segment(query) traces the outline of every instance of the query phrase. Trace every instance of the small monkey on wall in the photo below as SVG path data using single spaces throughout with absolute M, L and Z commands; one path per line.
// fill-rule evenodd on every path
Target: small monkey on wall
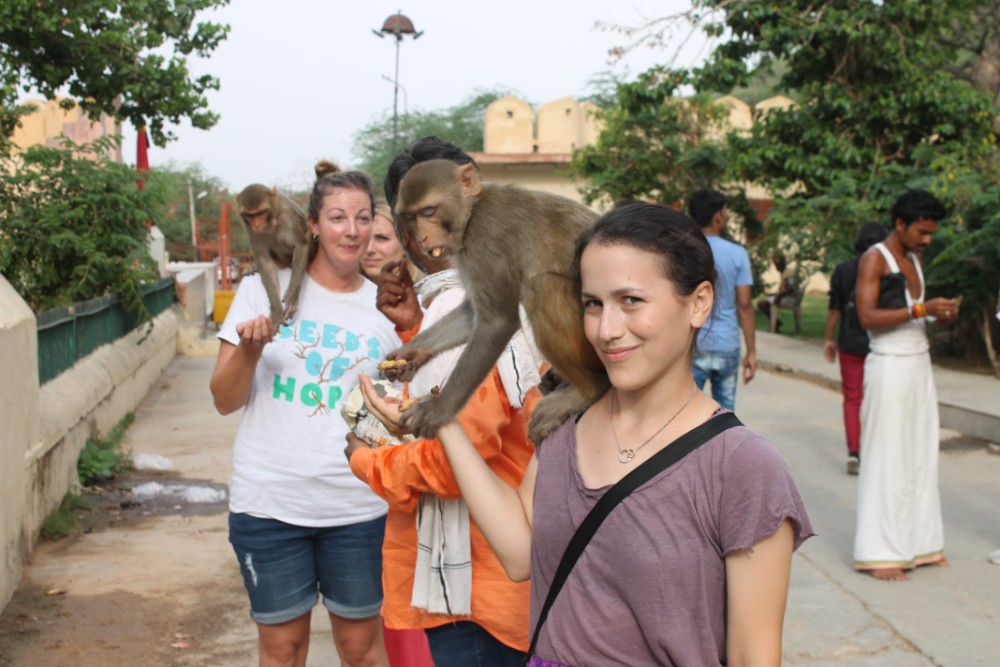
M 584 334 L 581 302 L 569 277 L 577 235 L 595 222 L 597 215 L 588 208 L 567 198 L 513 186 L 483 183 L 474 164 L 457 165 L 448 160 L 431 160 L 413 165 L 400 182 L 396 211 L 400 238 L 412 237 L 423 253 L 435 258 L 453 257 L 467 293 L 462 305 L 389 356 L 389 360 L 406 360 L 406 366 L 386 369 L 387 377 L 409 381 L 421 365 L 440 352 L 468 342 L 440 394 L 423 397 L 405 413 L 403 419 L 419 437 L 432 437 L 438 428 L 454 417 L 489 373 L 507 343 L 520 326 L 519 305 L 523 303 L 539 352 L 570 385 L 545 396 L 532 413 L 529 436 L 536 443 L 575 412 L 583 410 L 610 386 L 604 368 Z
M 255 261 L 270 303 L 270 315 L 273 325 L 277 326 L 292 319 L 297 309 L 299 293 L 314 243 L 311 237 L 305 212 L 293 201 L 276 190 L 260 184 L 253 184 L 248 186 L 237 195 L 239 214 L 246 225 Z M 292 270 L 290 282 L 283 298 L 279 298 L 279 285 L 276 271 L 279 265 L 283 268 L 290 266 Z

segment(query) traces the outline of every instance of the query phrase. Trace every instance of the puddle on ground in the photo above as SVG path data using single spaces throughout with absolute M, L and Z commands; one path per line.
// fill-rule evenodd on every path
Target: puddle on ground
M 227 499 L 227 490 L 223 487 L 185 482 L 171 482 L 147 481 L 131 487 L 132 496 L 139 502 L 152 502 L 201 504 L 205 503 L 210 504 L 224 503 Z
M 185 516 L 202 515 L 223 512 L 228 509 L 228 486 L 200 480 L 170 479 L 160 476 L 141 475 L 137 472 L 128 479 L 126 484 L 119 485 L 120 501 L 122 512 L 133 517 L 175 515 Z
M 113 524 L 124 519 L 134 519 L 156 516 L 200 516 L 228 511 L 228 485 L 201 480 L 180 478 L 174 471 L 150 470 L 133 470 L 116 477 L 110 484 L 86 489 L 98 509 L 110 514 L 107 522 Z

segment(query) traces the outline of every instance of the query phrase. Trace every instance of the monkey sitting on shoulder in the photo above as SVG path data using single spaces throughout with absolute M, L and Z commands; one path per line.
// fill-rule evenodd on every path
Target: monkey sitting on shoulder
M 519 306 L 523 304 L 541 356 L 570 384 L 545 396 L 534 409 L 529 424 L 529 437 L 537 443 L 572 414 L 586 408 L 610 386 L 605 370 L 583 331 L 581 302 L 570 276 L 576 237 L 595 222 L 597 215 L 587 207 L 567 198 L 510 185 L 482 183 L 476 166 L 439 159 L 415 164 L 402 178 L 395 210 L 398 235 L 403 239 L 411 237 L 422 252 L 434 258 L 453 257 L 467 294 L 461 305 L 387 358 L 409 362 L 405 366 L 385 370 L 387 377 L 408 381 L 433 355 L 468 342 L 440 394 L 420 398 L 401 418 L 418 437 L 433 437 L 438 428 L 454 418 L 487 375 L 520 325 Z
M 272 325 L 276 327 L 285 322 L 292 320 L 297 309 L 300 289 L 315 243 L 310 234 L 306 214 L 299 205 L 275 189 L 259 184 L 252 184 L 243 189 L 236 197 L 240 216 L 246 225 L 255 261 L 269 300 Z M 291 278 L 283 298 L 279 298 L 279 287 L 277 273 L 279 264 L 282 268 L 292 266 Z

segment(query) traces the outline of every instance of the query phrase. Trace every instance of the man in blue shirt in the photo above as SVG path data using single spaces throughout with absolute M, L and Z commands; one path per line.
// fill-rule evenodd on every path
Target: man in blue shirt
M 734 410 L 737 379 L 740 367 L 740 330 L 745 341 L 746 353 L 742 364 L 744 385 L 754 377 L 756 369 L 755 340 L 755 317 L 751 297 L 752 278 L 748 254 L 742 246 L 720 237 L 725 230 L 729 214 L 724 194 L 710 189 L 702 189 L 693 194 L 689 203 L 689 215 L 700 226 L 708 241 L 712 251 L 716 269 L 715 300 L 712 317 L 699 333 L 692 370 L 696 385 L 702 390 L 706 381 L 711 381 L 713 399 L 726 408 Z

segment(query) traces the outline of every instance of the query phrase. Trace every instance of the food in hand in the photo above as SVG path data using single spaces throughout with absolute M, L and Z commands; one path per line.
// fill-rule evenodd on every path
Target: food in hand
M 386 370 L 402 368 L 407 365 L 408 361 L 404 359 L 398 359 L 394 360 L 384 360 L 378 364 L 378 370 Z

